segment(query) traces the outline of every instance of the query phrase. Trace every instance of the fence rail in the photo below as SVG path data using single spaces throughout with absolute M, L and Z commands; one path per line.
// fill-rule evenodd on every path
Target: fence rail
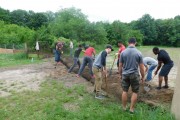
M 0 48 L 9 49 L 25 49 L 25 44 L 0 44 Z

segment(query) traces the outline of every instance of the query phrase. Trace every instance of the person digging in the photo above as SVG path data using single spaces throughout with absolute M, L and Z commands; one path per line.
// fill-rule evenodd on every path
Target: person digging
M 144 89 L 147 91 L 151 90 L 150 89 L 150 81 L 152 81 L 154 79 L 155 75 L 152 77 L 152 73 L 155 68 L 156 68 L 158 64 L 157 60 L 153 59 L 155 58 L 149 57 L 144 57 L 143 59 L 143 63 L 145 67 L 146 78 L 145 81 L 145 85 Z
M 106 64 L 106 60 L 107 54 L 108 54 L 112 51 L 114 51 L 111 45 L 107 45 L 105 50 L 100 52 L 98 55 L 95 59 L 94 63 L 93 64 L 93 72 L 95 76 L 95 82 L 94 86 L 95 96 L 96 99 L 103 99 L 105 98 L 103 94 L 102 93 L 101 86 L 102 88 L 102 80 L 104 75 L 106 77 L 105 80 L 107 77 L 107 73 Z
M 77 49 L 76 49 L 74 53 L 73 64 L 68 71 L 70 74 L 71 72 L 74 68 L 77 64 L 80 69 L 80 63 L 79 56 L 81 52 L 81 51 L 86 52 L 83 50 L 82 49 L 82 45 L 79 45 Z
M 157 54 L 158 66 L 154 74 L 156 75 L 158 72 L 160 68 L 161 68 L 161 70 L 159 74 L 159 86 L 155 88 L 158 90 L 159 90 L 161 89 L 162 81 L 163 81 L 163 78 L 164 76 L 165 86 L 162 87 L 163 88 L 167 89 L 168 87 L 169 89 L 168 82 L 168 75 L 171 69 L 174 65 L 174 64 L 169 55 L 165 50 L 159 50 L 159 49 L 158 47 L 154 47 L 153 50 L 153 52 L 156 56 Z M 163 64 L 165 65 L 162 66 L 162 63 Z M 161 67 L 163 68 L 160 67 L 163 66 Z

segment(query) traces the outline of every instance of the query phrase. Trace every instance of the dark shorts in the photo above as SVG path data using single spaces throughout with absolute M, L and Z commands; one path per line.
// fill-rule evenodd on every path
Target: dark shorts
M 159 76 L 168 76 L 169 73 L 171 69 L 174 65 L 174 63 L 169 63 L 171 64 L 164 64 L 162 68 L 161 67 L 161 72 L 160 70 Z
M 134 93 L 138 93 L 139 89 L 139 87 L 140 75 L 136 73 L 132 73 L 134 74 L 124 75 L 122 75 L 122 83 L 121 83 L 123 90 L 124 91 L 128 92 L 130 85 L 132 89 L 132 90 Z

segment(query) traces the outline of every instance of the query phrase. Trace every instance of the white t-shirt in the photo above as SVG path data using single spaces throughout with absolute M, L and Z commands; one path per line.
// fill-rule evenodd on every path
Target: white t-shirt
M 70 48 L 73 48 L 73 43 L 74 42 L 70 41 Z
M 144 57 L 143 60 L 144 65 L 157 65 L 158 64 L 157 60 L 153 59 L 155 58 L 148 57 Z

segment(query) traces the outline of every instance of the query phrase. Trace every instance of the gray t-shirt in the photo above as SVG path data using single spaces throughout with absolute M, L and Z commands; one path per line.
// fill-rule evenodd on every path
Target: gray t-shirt
M 104 67 L 105 65 L 106 67 L 106 60 L 107 52 L 105 51 L 101 51 L 103 52 L 100 52 L 98 56 L 96 58 L 93 64 L 93 66 L 100 68 Z
M 130 74 L 135 73 L 139 74 L 138 68 L 139 64 L 143 63 L 142 55 L 141 52 L 134 47 L 133 46 L 129 46 L 128 48 L 121 53 L 120 59 L 120 63 L 124 64 L 123 65 L 122 73 L 123 75 L 127 75 Z
M 154 65 L 155 67 L 158 63 L 157 60 L 153 59 L 155 58 L 148 57 L 144 57 L 143 60 L 143 62 L 145 66 L 150 65 Z

